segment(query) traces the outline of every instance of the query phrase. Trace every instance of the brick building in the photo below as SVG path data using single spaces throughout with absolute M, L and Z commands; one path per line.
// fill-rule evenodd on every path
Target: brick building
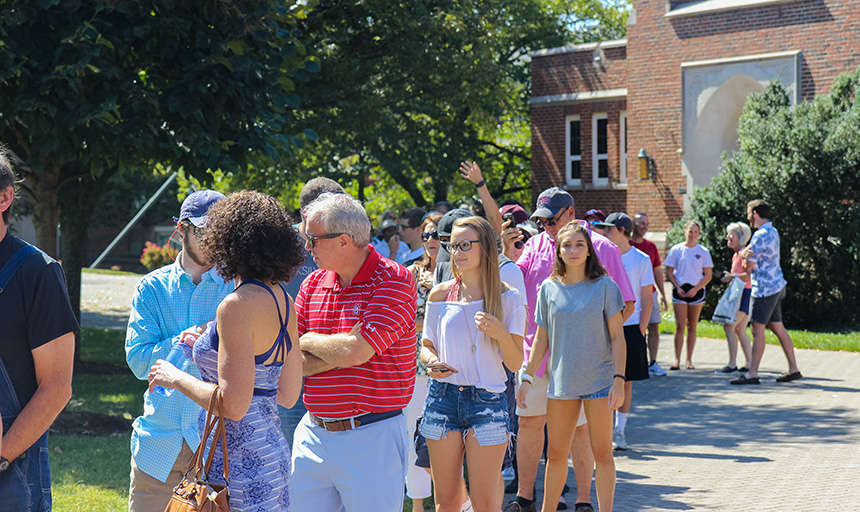
M 774 78 L 789 89 L 793 104 L 827 92 L 836 75 L 860 68 L 860 0 L 704 0 L 634 0 L 627 27 L 627 39 L 544 50 L 531 54 L 532 94 L 530 102 L 532 121 L 532 187 L 534 196 L 549 186 L 562 185 L 574 195 L 579 213 L 595 207 L 606 211 L 648 212 L 654 231 L 665 231 L 688 207 L 693 187 L 707 185 L 719 171 L 722 151 L 730 154 L 737 148 L 737 125 L 747 94 L 762 90 Z M 650 179 L 638 179 L 638 154 L 643 148 L 650 158 Z

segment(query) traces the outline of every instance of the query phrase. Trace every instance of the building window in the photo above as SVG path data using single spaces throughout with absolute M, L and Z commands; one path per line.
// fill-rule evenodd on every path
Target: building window
M 620 183 L 625 184 L 627 183 L 627 158 L 628 154 L 627 141 L 627 123 L 628 119 L 626 111 L 622 111 L 620 114 L 620 135 L 621 139 L 620 144 Z
M 566 183 L 570 186 L 579 186 L 581 183 L 581 132 L 580 119 L 578 115 L 575 116 L 567 116 L 565 122 L 566 130 L 565 134 L 566 146 L 565 150 L 566 158 Z
M 609 180 L 608 151 L 608 119 L 606 113 L 599 113 L 592 116 L 592 153 L 593 173 L 592 177 L 594 185 L 599 185 L 608 184 Z

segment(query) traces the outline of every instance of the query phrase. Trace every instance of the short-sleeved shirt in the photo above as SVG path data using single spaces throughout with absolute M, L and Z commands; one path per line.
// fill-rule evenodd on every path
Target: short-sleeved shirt
M 334 369 L 305 378 L 304 403 L 312 414 L 328 419 L 340 419 L 376 412 L 382 412 L 405 408 L 412 396 L 415 378 L 416 308 L 416 290 L 411 274 L 405 267 L 381 256 L 369 245 L 369 253 L 358 273 L 347 286 L 341 286 L 337 273 L 330 270 L 320 269 L 311 274 L 303 283 L 295 302 L 299 335 L 312 332 L 326 335 L 349 332 L 356 323 L 362 322 L 361 334 L 374 350 L 375 354 L 366 362 L 357 366 Z
M 643 302 L 641 295 L 641 289 L 643 286 L 654 285 L 653 269 L 650 258 L 643 252 L 635 248 L 631 248 L 630 250 L 620 255 L 635 295 L 635 305 L 633 314 L 627 320 L 623 325 L 638 325 L 640 321 Z M 650 293 L 646 300 L 651 301 Z
M 0 294 L 0 327 L 2 331 L 0 338 L 0 357 L 9 375 L 19 403 L 22 407 L 28 403 L 38 388 L 32 351 L 66 334 L 77 332 L 79 327 L 70 303 L 62 269 L 58 263 L 42 251 L 36 251 L 25 260 Z M 7 231 L 0 244 L 0 268 L 21 248 L 28 244 Z M 10 425 L 3 425 L 7 430 Z
M 736 274 L 741 274 L 746 272 L 745 264 L 745 260 L 741 256 L 739 251 L 733 254 L 732 258 L 731 273 Z M 744 289 L 751 289 L 752 285 L 751 280 L 745 282 Z
M 528 360 L 537 326 L 535 319 L 535 304 L 540 286 L 551 274 L 556 252 L 556 242 L 545 232 L 544 232 L 530 238 L 526 243 L 523 252 L 517 262 L 524 276 L 528 314 L 528 321 L 527 334 L 524 340 L 524 359 Z M 617 246 L 607 238 L 589 229 L 588 231 L 596 254 L 609 275 L 616 283 L 620 289 L 624 301 L 634 301 L 635 297 L 623 266 Z M 546 358 L 541 364 L 537 372 L 537 376 L 543 376 L 545 371 Z
M 664 264 L 668 267 L 672 267 L 674 276 L 679 285 L 688 284 L 696 285 L 704 276 L 704 268 L 713 268 L 713 262 L 709 251 L 704 247 L 697 243 L 694 247 L 687 247 L 684 243 L 679 243 L 671 248 L 665 260 Z
M 549 382 L 548 397 L 558 399 L 573 399 L 600 391 L 613 383 L 614 365 L 607 320 L 624 309 L 624 303 L 619 288 L 612 279 L 605 276 L 593 281 L 588 279 L 572 285 L 564 284 L 555 279 L 546 279 L 540 289 L 536 309 L 536 322 L 547 331 L 549 343 Z
M 643 238 L 641 242 L 635 242 L 631 240 L 630 243 L 635 248 L 640 250 L 649 256 L 653 270 L 660 267 L 662 263 L 658 247 L 654 243 L 647 239 Z M 656 282 L 652 291 L 657 292 Z
M 483 300 L 470 302 L 436 301 L 428 302 L 424 328 L 424 338 L 432 341 L 438 352 L 439 360 L 455 368 L 458 372 L 438 380 L 460 386 L 475 386 L 497 393 L 503 392 L 506 387 L 507 374 L 504 369 L 501 350 L 498 343 L 478 331 L 475 321 L 475 314 L 483 309 Z M 503 320 L 505 327 L 511 334 L 523 336 L 525 329 L 525 307 L 517 289 L 510 289 L 502 294 Z M 475 351 L 471 352 L 474 344 Z
M 786 285 L 780 265 L 780 240 L 778 232 L 771 222 L 766 222 L 755 231 L 748 246 L 755 254 L 748 260 L 756 263 L 751 276 L 752 288 L 752 296 L 758 298 L 766 297 L 780 292 Z

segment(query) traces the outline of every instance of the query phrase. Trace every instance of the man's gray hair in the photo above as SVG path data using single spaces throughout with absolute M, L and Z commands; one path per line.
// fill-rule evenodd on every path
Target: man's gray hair
M 7 188 L 12 187 L 14 195 L 17 189 L 14 171 L 12 169 L 6 150 L 0 145 L 0 190 L 4 190 Z M 10 215 L 11 215 L 12 205 L 10 205 L 9 208 L 2 213 L 3 222 L 8 224 Z
M 371 233 L 371 224 L 361 203 L 347 194 L 340 194 L 324 193 L 306 207 L 304 214 L 306 221 L 322 221 L 326 233 L 343 233 L 349 235 L 356 247 L 363 248 L 369 244 Z

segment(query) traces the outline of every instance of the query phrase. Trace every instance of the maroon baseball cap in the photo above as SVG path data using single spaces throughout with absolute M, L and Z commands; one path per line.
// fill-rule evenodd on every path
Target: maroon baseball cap
M 590 216 L 596 217 L 601 222 L 606 220 L 606 216 L 601 210 L 597 209 L 592 209 L 587 211 L 583 219 L 587 219 Z

